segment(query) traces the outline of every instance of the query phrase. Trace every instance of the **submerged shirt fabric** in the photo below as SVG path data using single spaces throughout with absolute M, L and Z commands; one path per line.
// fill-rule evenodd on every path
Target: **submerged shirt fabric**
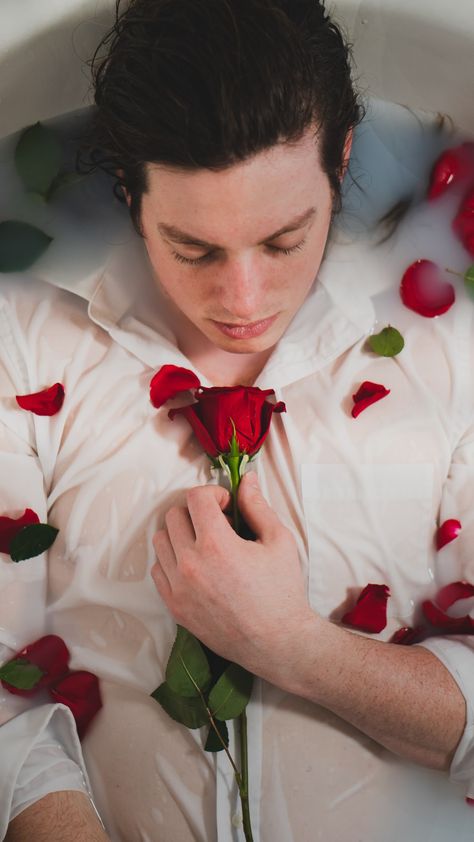
M 183 504 L 186 488 L 218 480 L 184 418 L 169 420 L 167 410 L 190 399 L 180 396 L 158 411 L 149 403 L 149 381 L 165 362 L 190 367 L 160 316 L 160 299 L 140 240 L 133 238 L 117 250 L 81 296 L 46 285 L 40 278 L 5 278 L 0 293 L 0 512 L 17 517 L 28 506 L 61 531 L 47 554 L 17 564 L 0 554 L 0 640 L 2 661 L 46 632 L 62 635 L 71 652 L 71 668 L 89 669 L 99 676 L 104 704 L 80 747 L 70 718 L 62 707 L 1 694 L 0 779 L 10 781 L 0 794 L 0 828 L 5 834 L 17 776 L 52 712 L 61 711 L 69 732 L 68 756 L 75 758 L 113 842 L 166 839 L 230 842 L 243 841 L 237 794 L 227 757 L 205 754 L 201 731 L 189 731 L 168 718 L 149 694 L 162 682 L 176 628 L 149 575 L 154 559 L 152 539 L 170 505 Z M 424 319 L 399 305 L 396 325 L 405 337 L 405 350 L 396 358 L 381 358 L 367 350 L 366 337 L 396 304 L 381 263 L 344 248 L 330 250 L 310 294 L 255 383 L 285 402 L 288 411 L 273 418 L 270 434 L 254 465 L 265 496 L 295 537 L 312 608 L 337 623 L 367 582 L 389 585 L 387 627 L 373 638 L 388 641 L 398 628 L 418 623 L 421 603 L 448 581 L 473 580 L 474 506 L 474 321 L 472 308 L 459 301 L 440 319 Z M 463 842 L 472 837 L 472 811 L 463 796 L 474 793 L 474 655 L 471 637 L 436 637 L 424 642 L 453 675 L 466 699 L 467 722 L 449 774 L 425 769 L 399 758 L 326 710 L 258 680 L 248 709 L 251 807 L 255 842 L 337 842 L 341 839 L 387 842 L 425 837 L 432 842 L 444 842 L 448 832 Z M 67 392 L 62 411 L 49 419 L 20 410 L 14 395 L 33 392 L 60 381 Z M 353 419 L 351 396 L 365 379 L 386 385 L 390 394 Z M 438 553 L 433 542 L 437 524 L 453 516 L 463 523 L 460 536 Z M 203 386 L 213 385 L 198 371 Z

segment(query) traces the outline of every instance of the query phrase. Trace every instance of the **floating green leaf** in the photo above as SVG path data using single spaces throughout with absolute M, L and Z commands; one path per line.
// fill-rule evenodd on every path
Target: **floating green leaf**
M 54 133 L 39 122 L 24 131 L 21 135 L 15 151 L 15 163 L 17 171 L 21 178 L 25 187 L 29 191 L 46 196 L 53 181 L 59 171 L 61 163 L 61 147 Z
M 18 221 L 11 220 L 0 223 L 0 272 L 11 272 L 22 271 L 30 267 L 42 254 L 52 241 L 51 237 L 30 224 Z
M 174 692 L 165 681 L 150 695 L 159 703 L 171 718 L 191 729 L 195 729 L 201 727 L 209 722 L 209 717 L 204 704 L 200 696 L 191 698 L 182 696 Z
M 29 662 L 25 659 L 18 658 L 0 667 L 0 679 L 18 689 L 29 690 L 34 688 L 44 674 L 42 670 L 37 666 Z
M 215 723 L 221 737 L 222 741 L 219 739 L 213 726 L 210 726 L 206 742 L 204 748 L 205 751 L 212 752 L 216 752 L 224 750 L 224 746 L 222 740 L 227 748 L 229 744 L 229 738 L 228 729 L 225 721 L 216 720 Z
M 47 194 L 47 199 L 50 200 L 61 189 L 65 187 L 71 186 L 82 181 L 86 178 L 86 175 L 82 175 L 76 172 L 61 172 L 53 180 Z
M 54 542 L 59 530 L 50 525 L 41 523 L 39 524 L 31 524 L 24 527 L 15 535 L 10 544 L 10 555 L 12 560 L 16 562 L 31 558 L 39 555 L 48 549 Z
M 200 691 L 204 693 L 209 687 L 211 680 L 211 671 L 204 651 L 198 640 L 184 628 L 178 625 L 177 634 L 166 669 L 166 679 L 170 688 L 179 695 L 187 697 L 198 696 Z
M 404 339 L 397 329 L 389 325 L 383 329 L 380 333 L 370 336 L 368 342 L 373 352 L 381 356 L 392 357 L 400 353 L 404 346 Z
M 474 298 L 474 263 L 466 271 L 464 275 L 464 280 L 467 292 L 470 296 Z
M 235 718 L 239 716 L 245 708 L 251 696 L 253 680 L 253 676 L 243 668 L 236 664 L 230 664 L 212 689 L 209 695 L 208 704 L 213 716 L 220 720 L 227 720 Z

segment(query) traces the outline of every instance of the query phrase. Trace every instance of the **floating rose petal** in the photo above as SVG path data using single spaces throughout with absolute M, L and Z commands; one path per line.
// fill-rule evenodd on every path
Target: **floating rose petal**
M 474 621 L 468 614 L 460 617 L 451 617 L 445 612 L 458 600 L 470 598 L 474 597 L 474 586 L 466 582 L 460 581 L 451 583 L 440 590 L 436 597 L 436 603 L 427 600 L 423 604 L 423 613 L 432 625 L 444 633 L 451 634 L 474 634 Z
M 32 510 L 27 507 L 21 517 L 14 519 L 4 516 L 0 516 L 0 553 L 5 553 L 9 555 L 11 542 L 21 529 L 28 525 L 40 523 L 39 516 Z
M 74 671 L 67 675 L 50 688 L 49 693 L 55 701 L 65 704 L 72 712 L 76 722 L 79 738 L 82 739 L 91 721 L 102 706 L 98 677 L 87 671 Z
M 467 252 L 474 258 L 474 188 L 467 193 L 460 206 L 457 214 L 453 221 L 452 226 L 454 231 L 462 243 Z
M 154 407 L 158 408 L 181 392 L 201 387 L 200 381 L 195 373 L 187 369 L 173 365 L 164 365 L 154 376 L 150 383 L 150 400 Z
M 32 696 L 39 690 L 52 684 L 67 672 L 70 654 L 67 647 L 62 638 L 56 635 L 46 635 L 26 647 L 7 663 L 11 663 L 21 659 L 36 666 L 42 671 L 43 675 L 32 690 L 23 690 L 15 687 L 2 680 L 2 685 L 12 694 L 23 696 Z
M 386 615 L 387 602 L 390 592 L 388 586 L 376 584 L 368 584 L 361 592 L 354 607 L 342 617 L 342 623 L 346 624 L 367 632 L 376 633 L 381 631 L 385 628 L 387 620 Z
M 356 393 L 352 396 L 354 403 L 354 405 L 351 411 L 352 417 L 356 418 L 357 416 L 369 406 L 381 399 L 390 393 L 390 390 L 381 384 L 374 383 L 370 381 L 364 381 L 361 385 Z
M 427 630 L 425 626 L 419 626 L 415 627 L 403 627 L 397 630 L 389 641 L 394 644 L 405 645 L 411 645 L 417 643 L 425 637 Z
M 450 187 L 458 184 L 463 181 L 469 182 L 474 179 L 474 143 L 470 142 L 466 142 L 459 146 L 444 151 L 437 160 L 433 168 L 428 193 L 428 199 L 433 200 L 444 194 Z
M 466 796 L 465 799 L 466 803 L 470 806 L 474 806 L 474 797 L 472 797 Z
M 52 386 L 39 392 L 21 396 L 16 396 L 17 403 L 23 409 L 30 411 L 39 416 L 52 416 L 59 412 L 63 404 L 65 394 L 63 384 L 57 383 Z
M 439 267 L 430 260 L 417 260 L 407 268 L 403 276 L 400 287 L 400 294 L 404 305 L 423 316 L 431 318 L 445 313 L 451 307 L 455 300 L 455 294 L 454 287 L 448 282 L 443 280 Z
M 462 527 L 460 521 L 456 519 L 448 519 L 441 524 L 436 533 L 436 548 L 439 550 L 447 544 L 454 540 L 458 535 Z

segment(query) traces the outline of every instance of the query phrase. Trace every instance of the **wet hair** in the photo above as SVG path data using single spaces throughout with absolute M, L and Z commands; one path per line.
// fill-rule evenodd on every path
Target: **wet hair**
M 161 164 L 187 170 L 202 168 L 219 171 L 278 144 L 297 142 L 312 126 L 319 143 L 321 167 L 329 179 L 336 207 L 340 206 L 340 179 L 344 169 L 344 145 L 348 132 L 359 123 L 364 113 L 352 83 L 349 46 L 319 0 L 131 0 L 122 11 L 121 0 L 116 0 L 115 23 L 99 45 L 91 61 L 96 107 L 78 155 L 78 167 L 82 172 L 102 169 L 115 177 L 114 194 L 123 201 L 123 187 L 129 193 L 131 219 L 140 235 L 141 196 L 148 190 L 146 163 Z

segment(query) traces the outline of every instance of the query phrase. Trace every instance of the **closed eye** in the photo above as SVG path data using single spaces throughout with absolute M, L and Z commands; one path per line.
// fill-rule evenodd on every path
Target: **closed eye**
M 215 252 L 210 252 L 198 258 L 188 258 L 174 251 L 172 253 L 175 260 L 183 264 L 195 266 L 197 265 L 201 265 L 215 259 Z M 284 248 L 268 245 L 266 247 L 274 256 L 281 255 L 288 256 L 300 250 L 304 247 L 306 240 L 304 239 L 290 248 Z

